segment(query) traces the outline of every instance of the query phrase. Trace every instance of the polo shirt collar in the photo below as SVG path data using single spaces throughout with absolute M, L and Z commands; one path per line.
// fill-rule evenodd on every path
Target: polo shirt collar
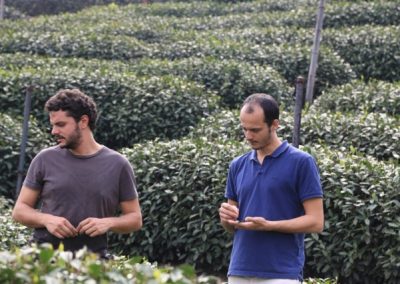
M 286 140 L 284 140 L 278 148 L 270 155 L 267 156 L 271 157 L 276 158 L 278 157 L 286 151 L 289 146 L 288 141 Z M 257 154 L 256 150 L 253 150 L 251 153 L 250 158 L 252 160 L 256 160 L 257 162 Z

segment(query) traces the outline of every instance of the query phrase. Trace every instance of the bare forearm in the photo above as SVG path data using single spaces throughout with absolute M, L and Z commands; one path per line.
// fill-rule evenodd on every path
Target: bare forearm
M 32 228 L 40 228 L 45 227 L 45 221 L 48 216 L 48 214 L 43 213 L 29 206 L 22 204 L 17 204 L 14 209 L 12 213 L 12 216 L 15 221 Z
M 110 222 L 110 230 L 117 233 L 130 233 L 130 232 L 139 230 L 142 226 L 142 218 L 141 214 L 136 212 L 131 212 L 133 213 L 129 213 L 116 217 L 107 218 Z
M 274 221 L 268 221 L 265 229 L 269 231 L 276 231 L 286 233 L 320 233 L 323 229 L 323 220 L 319 219 L 314 216 L 305 215 L 300 217 L 288 220 Z

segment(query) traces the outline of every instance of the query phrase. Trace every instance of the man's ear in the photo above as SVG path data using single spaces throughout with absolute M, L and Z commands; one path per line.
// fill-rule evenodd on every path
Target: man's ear
M 277 130 L 279 127 L 279 120 L 278 119 L 274 119 L 272 123 L 272 126 L 274 130 Z
M 80 120 L 79 122 L 81 129 L 87 128 L 89 124 L 89 117 L 86 115 L 82 115 Z

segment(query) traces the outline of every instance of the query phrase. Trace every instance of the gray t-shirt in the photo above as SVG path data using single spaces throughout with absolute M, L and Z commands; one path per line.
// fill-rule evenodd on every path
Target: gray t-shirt
M 133 170 L 128 160 L 119 153 L 104 146 L 95 154 L 87 156 L 75 156 L 69 150 L 54 146 L 41 151 L 33 160 L 29 168 L 24 185 L 32 189 L 40 191 L 40 212 L 65 217 L 75 228 L 83 220 L 89 217 L 103 218 L 115 216 L 119 207 L 119 203 L 137 198 L 136 184 Z M 65 250 L 77 250 L 86 245 L 90 250 L 102 253 L 107 247 L 107 234 L 91 238 L 84 234 L 73 238 L 67 238 L 62 240 Z M 61 240 L 50 234 L 45 228 L 37 228 L 34 233 L 33 239 L 39 243 L 48 242 L 57 247 Z

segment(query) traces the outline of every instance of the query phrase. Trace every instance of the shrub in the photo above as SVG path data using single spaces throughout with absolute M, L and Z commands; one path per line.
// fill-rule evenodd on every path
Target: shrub
M 139 186 L 139 193 L 143 215 L 143 227 L 141 231 L 130 235 L 112 235 L 110 239 L 114 251 L 132 255 L 146 255 L 151 261 L 156 260 L 162 263 L 187 263 L 195 265 L 199 269 L 204 269 L 218 273 L 225 269 L 229 258 L 231 241 L 229 235 L 224 233 L 219 221 L 217 208 L 224 199 L 224 188 L 228 165 L 232 157 L 236 156 L 242 148 L 233 142 L 217 143 L 203 139 L 183 139 L 166 142 L 155 141 L 136 145 L 130 149 L 123 149 L 122 153 L 126 155 L 134 167 Z
M 3 113 L 0 113 L 0 156 L 2 161 L 0 164 L 0 195 L 5 196 L 9 198 L 13 198 L 17 183 L 18 175 L 18 165 L 20 157 L 20 151 L 22 135 L 22 126 L 23 122 L 20 117 L 13 117 Z M 31 118 L 29 124 L 30 124 L 25 154 L 25 162 L 22 175 L 27 169 L 30 162 L 39 151 L 50 144 L 50 140 L 47 134 L 40 130 L 35 120 Z
M 3 283 L 133 283 L 203 283 L 218 283 L 214 277 L 197 277 L 194 270 L 191 266 L 185 265 L 174 268 L 169 266 L 157 267 L 157 264 L 152 264 L 138 257 L 128 258 L 122 256 L 111 260 L 99 259 L 98 256 L 83 249 L 79 251 L 74 255 L 70 252 L 65 252 L 61 249 L 55 250 L 46 245 L 42 245 L 7 251 L 1 251 L 0 272 L 0 281 Z
M 21 95 L 26 85 L 34 85 L 32 113 L 43 125 L 48 125 L 47 115 L 43 110 L 44 102 L 61 88 L 78 88 L 95 99 L 100 111 L 100 116 L 96 136 L 99 142 L 113 148 L 118 148 L 124 146 L 129 146 L 136 142 L 157 137 L 166 139 L 179 137 L 188 133 L 189 127 L 195 125 L 197 121 L 217 107 L 217 99 L 214 93 L 206 91 L 202 86 L 171 76 L 157 77 L 137 77 L 128 72 L 122 73 L 104 70 L 86 74 L 85 69 L 61 68 L 53 69 L 46 67 L 40 70 L 36 69 L 22 69 L 17 72 L 4 72 L 0 79 L 0 109 L 12 111 L 16 111 L 15 106 L 23 106 Z
M 13 201 L 6 198 L 0 195 L 0 213 L 1 211 L 0 220 L 0 232 L 2 237 L 0 243 L 0 251 L 11 250 L 15 249 L 17 247 L 21 247 L 27 245 L 31 235 L 31 231 L 24 226 L 13 222 L 11 215 L 12 209 Z
M 186 262 L 194 265 L 201 270 L 220 272 L 227 268 L 231 244 L 231 236 L 224 233 L 219 221 L 217 209 L 223 200 L 228 164 L 236 156 L 247 151 L 248 147 L 241 143 L 227 140 L 223 135 L 220 139 L 209 141 L 205 138 L 193 138 L 163 142 L 157 141 L 139 145 L 122 151 L 129 159 L 134 166 L 137 177 L 144 219 L 144 226 L 140 232 L 129 235 L 112 235 L 110 239 L 114 250 L 128 254 L 145 255 L 162 263 L 179 263 Z M 325 193 L 326 230 L 322 235 L 310 235 L 307 240 L 307 275 L 318 275 L 322 277 L 340 277 L 345 280 L 370 279 L 372 283 L 394 283 L 398 278 L 398 249 L 395 244 L 399 240 L 396 232 L 400 225 L 398 218 L 400 207 L 397 186 L 400 177 L 399 168 L 393 163 L 378 162 L 372 158 L 346 153 L 344 148 L 333 151 L 314 144 L 312 148 L 304 148 L 316 157 L 320 169 L 322 182 Z
M 132 68 L 141 75 L 150 74 L 158 75 L 163 74 L 175 74 L 203 84 L 206 88 L 217 92 L 221 99 L 221 106 L 225 107 L 234 108 L 239 107 L 244 99 L 249 95 L 256 92 L 266 92 L 274 96 L 281 101 L 288 103 L 292 101 L 291 95 L 293 92 L 285 81 L 275 70 L 268 66 L 261 66 L 233 60 L 221 60 L 213 58 L 188 58 L 177 61 L 144 60 L 136 62 Z
M 319 144 L 328 145 L 333 150 L 345 149 L 350 152 L 370 155 L 380 160 L 393 160 L 393 162 L 400 161 L 400 145 L 398 142 L 400 138 L 400 127 L 399 119 L 384 114 L 363 112 L 359 113 L 348 113 L 334 112 L 315 109 L 303 111 L 301 122 L 300 140 L 300 144 L 311 146 L 315 144 Z M 211 140 L 222 139 L 239 141 L 243 141 L 243 136 L 240 126 L 239 115 L 238 111 L 233 112 L 229 111 L 222 111 L 222 112 L 201 120 L 198 125 L 194 128 L 190 134 L 191 137 L 202 137 Z M 283 139 L 292 142 L 294 121 L 293 114 L 287 111 L 282 111 L 280 115 L 280 127 L 277 134 Z
M 312 275 L 326 275 L 339 277 L 339 283 L 398 283 L 400 279 L 399 266 L 400 249 L 398 245 L 400 224 L 400 205 L 398 201 L 400 197 L 398 186 L 400 182 L 400 168 L 396 165 L 377 161 L 370 157 L 364 157 L 352 154 L 345 151 L 332 151 L 324 147 L 314 146 L 312 152 L 316 155 L 321 172 L 322 185 L 324 189 L 325 219 L 325 231 L 319 235 L 312 234 L 306 239 L 307 255 L 307 270 L 313 271 Z
M 128 73 L 140 77 L 175 75 L 188 80 L 197 82 L 205 86 L 205 88 L 215 92 L 221 98 L 220 105 L 225 107 L 238 108 L 246 96 L 256 92 L 267 92 L 286 104 L 292 103 L 293 100 L 292 95 L 293 91 L 288 85 L 286 81 L 275 70 L 268 66 L 261 66 L 233 60 L 220 60 L 213 58 L 190 58 L 174 61 L 143 59 L 130 64 L 125 63 L 121 61 L 115 61 L 111 64 L 106 60 L 85 60 L 80 58 L 70 59 L 51 58 L 32 55 L 31 57 L 21 53 L 0 55 L 0 67 L 8 71 L 18 72 L 22 69 L 45 69 L 49 70 L 66 68 L 67 67 L 87 74 L 94 73 L 112 73 L 110 74 Z
M 153 53 L 152 58 L 162 58 L 170 60 L 195 56 L 209 56 L 213 57 L 248 61 L 253 64 L 268 65 L 277 70 L 288 82 L 292 83 L 300 75 L 307 76 L 309 66 L 310 48 L 302 45 L 294 44 L 277 44 L 264 46 L 251 43 L 231 41 L 227 40 L 221 41 L 214 39 L 210 41 L 180 41 L 167 46 L 157 46 L 157 44 L 151 49 Z M 339 85 L 344 84 L 355 78 L 355 74 L 351 69 L 349 65 L 344 62 L 342 58 L 328 48 L 322 47 L 319 60 L 319 66 L 316 76 L 316 93 L 318 94 L 324 89 L 332 85 Z
M 314 110 L 305 113 L 302 119 L 301 132 L 301 144 L 313 145 L 314 143 L 328 145 L 332 149 L 338 149 L 342 148 L 352 152 L 359 152 L 370 155 L 380 160 L 383 159 L 387 160 L 390 159 L 400 161 L 400 145 L 398 142 L 400 138 L 400 120 L 382 113 L 374 113 L 362 112 L 358 113 L 324 112 Z M 291 140 L 293 128 L 293 117 L 285 118 L 285 127 L 281 134 Z
M 399 63 L 400 65 L 400 43 L 398 39 L 400 36 L 400 26 L 389 26 L 385 27 L 366 25 L 361 27 L 351 27 L 338 30 L 327 30 L 325 38 L 330 46 L 343 58 L 350 64 L 355 72 L 366 80 L 374 78 L 377 79 L 391 81 L 400 81 Z
M 337 86 L 327 90 L 314 102 L 313 107 L 317 109 L 329 110 L 343 112 L 362 112 L 360 111 L 370 112 L 385 113 L 393 116 L 400 115 L 400 83 L 391 83 L 382 81 L 372 80 L 367 83 L 357 80 L 341 86 Z

